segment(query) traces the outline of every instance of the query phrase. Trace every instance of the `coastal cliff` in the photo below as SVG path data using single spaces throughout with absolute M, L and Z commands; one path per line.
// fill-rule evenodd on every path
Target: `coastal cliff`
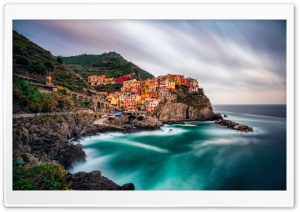
M 157 115 L 159 120 L 163 122 L 176 121 L 183 121 L 200 120 L 204 121 L 207 120 L 211 120 L 222 119 L 221 115 L 213 113 L 213 112 L 212 108 L 208 106 L 199 108 L 195 108 L 183 103 L 169 102 L 168 102 L 164 105 L 163 105 L 159 111 L 157 111 Z
M 113 127 L 93 124 L 94 118 L 86 113 L 78 113 L 74 114 L 62 115 L 43 116 L 13 119 L 13 148 L 14 152 L 17 152 L 19 158 L 26 166 L 31 167 L 48 164 L 60 164 L 65 169 L 71 168 L 73 163 L 83 161 L 85 160 L 86 155 L 82 148 L 82 144 L 75 144 L 68 139 L 73 138 L 77 138 L 90 135 L 97 133 L 109 131 L 118 131 Z M 125 184 L 124 186 L 120 186 L 108 179 L 102 176 L 100 172 L 96 171 L 92 173 L 86 173 L 84 172 L 72 174 L 68 173 L 66 176 L 66 182 L 72 182 L 70 189 L 77 190 L 130 190 L 134 189 L 134 184 Z
M 177 98 L 174 100 L 160 103 L 154 112 L 159 121 L 165 122 L 180 121 L 187 121 L 198 120 L 202 121 L 211 120 L 223 119 L 220 114 L 215 114 L 212 107 L 211 103 L 208 97 L 202 91 L 195 93 L 189 93 L 186 87 L 180 86 L 182 87 L 177 87 Z

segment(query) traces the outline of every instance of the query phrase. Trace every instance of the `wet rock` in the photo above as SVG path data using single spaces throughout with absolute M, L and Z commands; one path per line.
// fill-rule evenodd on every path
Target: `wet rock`
M 139 130 L 153 130 L 160 129 L 160 128 L 163 124 L 157 118 L 151 117 L 144 117 L 143 120 L 138 121 L 140 120 L 135 119 L 128 124 L 126 121 L 128 119 L 125 117 L 114 117 L 114 118 L 110 120 L 106 120 L 102 123 L 107 124 L 112 127 L 122 127 L 126 129 L 127 131 L 130 130 L 134 129 Z
M 221 119 L 222 121 L 223 118 L 221 114 L 219 113 L 215 114 L 214 112 L 209 119 L 210 120 L 212 121 Z
M 73 174 L 68 173 L 66 179 L 67 182 L 71 182 L 72 184 L 70 188 L 70 189 L 75 190 L 134 190 L 134 185 L 131 183 L 120 186 L 115 183 L 107 178 L 103 176 L 102 176 L 100 171 L 93 171 L 88 173 L 84 172 L 80 172 Z
M 47 163 L 57 163 L 63 165 L 65 169 L 71 168 L 74 162 L 84 161 L 86 156 L 83 150 L 81 144 L 75 144 L 67 139 L 73 138 L 75 140 L 83 136 L 93 135 L 101 132 L 114 131 L 119 131 L 121 130 L 111 126 L 94 125 L 94 118 L 86 113 L 80 113 L 76 114 L 71 114 L 48 116 L 43 116 L 13 119 L 13 150 L 19 152 L 22 159 L 29 165 L 37 165 Z M 117 185 L 112 181 L 102 176 L 101 173 L 94 172 L 92 173 L 85 173 L 72 176 L 68 175 L 69 179 L 72 179 L 73 186 L 71 189 L 94 190 L 130 190 L 134 189 L 134 185 L 130 183 L 122 186 Z M 152 123 L 158 126 L 158 121 Z
M 213 123 L 225 126 L 227 126 L 227 128 L 233 129 L 238 131 L 245 132 L 253 132 L 253 128 L 246 125 L 237 123 L 229 120 L 228 120 L 221 119 L 217 120 Z

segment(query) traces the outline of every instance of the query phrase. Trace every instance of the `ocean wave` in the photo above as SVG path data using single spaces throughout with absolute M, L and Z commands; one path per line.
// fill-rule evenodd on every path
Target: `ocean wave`
M 168 126 L 165 126 L 160 129 L 162 130 L 148 131 L 144 131 L 132 133 L 113 132 L 114 133 L 104 133 L 87 137 L 81 138 L 79 143 L 81 142 L 90 143 L 88 142 L 93 142 L 96 140 L 108 140 L 118 138 L 127 138 L 130 136 L 136 137 L 149 136 L 167 136 L 180 134 L 185 132 L 188 131 L 181 128 L 172 127 Z
M 190 124 L 177 124 L 177 126 L 191 127 L 196 127 L 198 125 Z
M 251 138 L 247 137 L 246 138 L 240 137 L 236 138 L 221 138 L 213 140 L 200 141 L 196 141 L 192 146 L 198 148 L 214 145 L 246 145 L 259 142 L 259 140 L 255 138 Z
M 109 141 L 100 141 L 102 142 L 113 143 L 111 142 L 115 143 L 119 143 L 119 144 L 132 146 L 145 149 L 161 153 L 169 153 L 169 150 L 157 147 L 158 146 L 154 146 L 146 144 L 135 142 L 128 140 L 111 140 Z

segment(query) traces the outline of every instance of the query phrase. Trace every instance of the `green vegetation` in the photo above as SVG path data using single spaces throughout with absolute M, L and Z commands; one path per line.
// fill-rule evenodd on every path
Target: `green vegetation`
M 117 78 L 124 75 L 131 74 L 134 78 L 138 79 L 140 74 L 141 79 L 153 78 L 154 76 L 132 63 L 126 60 L 119 54 L 115 52 L 108 52 L 110 53 L 105 53 L 101 55 L 92 55 L 84 54 L 76 56 L 66 57 L 62 57 L 63 62 L 70 67 L 76 68 L 76 72 L 79 73 L 86 80 L 89 75 L 105 75 L 109 78 Z
M 32 42 L 22 35 L 15 31 L 13 31 L 13 70 L 14 74 L 18 74 L 32 78 L 37 80 L 44 81 L 49 70 L 53 78 L 53 83 L 56 85 L 60 85 L 65 87 L 71 90 L 79 90 L 83 88 L 88 88 L 90 87 L 88 83 L 73 71 L 62 64 L 62 58 L 53 56 L 50 52 L 44 49 Z
M 24 111 L 22 112 L 46 112 L 61 111 L 70 110 L 73 108 L 74 104 L 70 97 L 60 92 L 44 93 L 40 93 L 36 87 L 31 85 L 27 80 L 22 79 L 18 77 L 14 77 L 13 82 L 13 113 Z
M 66 173 L 67 173 L 61 165 L 55 164 L 45 164 L 34 166 L 24 166 L 26 165 L 22 160 L 22 159 L 14 154 L 13 161 L 13 190 L 68 190 L 72 183 L 67 183 L 65 179 Z
M 199 90 L 198 92 L 190 93 L 188 91 L 188 87 L 186 86 L 180 86 L 176 85 L 177 99 L 176 101 L 179 103 L 183 103 L 193 107 L 196 108 L 200 108 L 204 107 L 210 102 L 208 98 L 206 97 L 204 93 L 203 88 L 199 88 Z
M 57 57 L 57 62 L 60 64 L 64 63 L 63 62 L 61 57 Z
M 85 100 L 81 102 L 81 104 L 83 107 L 90 108 L 91 106 L 91 102 L 87 100 Z
M 66 57 L 61 57 L 62 60 L 64 64 L 79 64 L 83 66 L 84 67 L 91 67 L 94 62 L 99 58 L 99 55 L 95 55 L 81 54 L 81 55 Z
M 82 91 L 83 88 L 92 88 L 87 82 L 87 77 L 91 75 L 101 75 L 103 74 L 110 78 L 118 78 L 118 77 L 130 74 L 133 78 L 137 79 L 140 77 L 143 79 L 152 78 L 153 76 L 131 62 L 124 59 L 121 55 L 114 52 L 105 53 L 100 55 L 90 55 L 84 54 L 76 56 L 66 57 L 59 56 L 57 57 L 53 56 L 50 51 L 44 49 L 32 42 L 22 35 L 15 31 L 13 31 L 13 70 L 14 74 L 18 74 L 24 76 L 29 77 L 35 80 L 44 81 L 49 71 L 53 78 L 53 84 L 57 86 L 62 86 L 70 90 L 77 91 Z M 99 87 L 97 91 L 107 91 L 109 92 L 118 90 L 122 86 L 117 85 Z
M 204 89 L 203 88 L 199 88 L 198 94 L 199 93 L 201 95 L 206 95 L 204 93 Z
M 57 70 L 53 73 L 54 85 L 57 85 L 65 87 L 71 90 L 77 91 L 81 91 L 84 88 L 88 88 L 89 86 L 87 82 L 79 76 L 78 76 L 73 72 L 67 71 L 69 70 L 60 69 L 58 70 Z M 57 80 L 58 79 L 60 80 Z

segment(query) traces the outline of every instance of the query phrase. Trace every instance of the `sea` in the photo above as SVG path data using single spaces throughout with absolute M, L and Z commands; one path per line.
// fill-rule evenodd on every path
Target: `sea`
M 133 183 L 136 190 L 286 190 L 286 105 L 213 105 L 214 112 L 229 116 L 224 118 L 253 127 L 254 132 L 239 132 L 216 124 L 212 121 L 194 121 L 175 124 L 165 124 L 160 130 L 139 132 L 127 134 L 115 132 L 101 134 L 83 138 L 79 141 L 87 155 L 86 162 L 79 163 L 69 170 L 72 173 L 83 171 L 88 172 L 99 169 L 103 175 L 120 185 L 127 183 Z

